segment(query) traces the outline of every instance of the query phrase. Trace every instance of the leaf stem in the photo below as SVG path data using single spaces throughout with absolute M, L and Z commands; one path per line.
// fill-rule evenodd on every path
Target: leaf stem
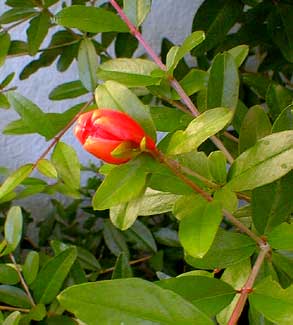
M 31 312 L 30 311 L 30 309 L 20 308 L 16 307 L 4 306 L 0 305 L 0 312 L 1 310 L 4 311 L 17 311 L 27 313 Z
M 237 322 L 244 308 L 247 299 L 249 294 L 253 291 L 253 286 L 257 276 L 263 263 L 266 256 L 270 251 L 271 250 L 270 245 L 266 243 L 262 245 L 261 244 L 260 249 L 261 249 L 259 254 L 253 267 L 250 275 L 249 276 L 247 281 L 244 286 L 241 290 L 240 296 L 235 307 L 228 323 L 228 325 L 233 325 L 237 324 Z
M 11 253 L 10 252 L 9 256 L 11 260 L 14 265 L 15 269 L 18 274 L 21 284 L 25 291 L 30 302 L 32 306 L 33 307 L 37 306 L 36 305 L 31 294 L 27 284 L 26 283 L 20 269 L 18 264 L 17 264 L 13 254 Z

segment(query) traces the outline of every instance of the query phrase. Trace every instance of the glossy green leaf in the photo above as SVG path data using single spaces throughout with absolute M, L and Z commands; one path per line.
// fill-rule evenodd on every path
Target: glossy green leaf
M 227 170 L 226 163 L 226 159 L 224 154 L 220 151 L 213 151 L 209 156 L 208 158 L 209 162 L 209 169 L 212 176 L 215 182 L 219 184 L 225 184 L 226 180 L 226 173 L 227 175 L 226 168 Z
M 8 100 L 6 95 L 2 93 L 0 93 L 0 108 L 5 109 L 6 109 L 10 108 L 10 104 Z
M 123 0 L 123 9 L 126 15 L 135 26 L 137 27 L 141 25 L 145 19 L 151 8 L 151 0 Z
M 80 5 L 75 5 L 62 9 L 55 17 L 57 24 L 61 25 L 65 27 L 73 28 L 77 28 L 84 31 L 93 33 L 110 32 L 114 31 L 119 32 L 128 32 L 128 28 L 125 24 L 118 16 L 111 12 L 101 8 L 91 7 L 87 7 Z
M 97 105 L 101 108 L 106 107 L 111 107 L 111 109 L 115 109 L 126 113 L 136 120 L 153 139 L 157 138 L 154 125 L 149 111 L 149 107 L 143 104 L 134 93 L 130 91 L 127 87 L 117 82 L 113 81 L 108 81 L 103 84 L 98 86 L 96 90 L 95 95 Z
M 51 22 L 50 23 L 50 18 L 48 14 L 44 12 L 41 12 L 38 16 L 34 17 L 30 22 L 30 25 L 26 32 L 28 34 L 27 35 L 29 54 L 33 56 L 37 53 L 42 43 L 48 32 Z
M 17 7 L 15 8 L 14 8 L 4 12 L 0 17 L 0 24 L 8 24 L 17 21 L 28 19 L 34 16 L 38 13 L 36 10 L 37 9 L 26 7 Z
M 31 307 L 30 302 L 26 294 L 23 290 L 18 288 L 14 286 L 6 285 L 0 285 L 0 300 L 1 302 L 9 305 L 12 306 L 23 308 L 29 308 Z
M 239 45 L 235 47 L 234 47 L 227 51 L 233 56 L 233 57 L 238 68 L 239 67 L 240 67 L 248 55 L 249 51 L 249 47 L 246 45 Z
M 190 255 L 197 258 L 202 258 L 208 251 L 212 244 L 216 234 L 222 218 L 221 206 L 218 202 L 214 202 L 208 203 L 207 201 L 206 205 L 194 208 L 191 214 L 184 217 L 181 221 L 179 225 L 179 238 L 182 245 L 186 252 Z
M 72 147 L 62 142 L 58 142 L 58 143 L 55 147 L 51 158 L 60 178 L 66 185 L 75 190 L 79 189 L 80 183 L 80 165 L 79 160 L 75 151 Z
M 286 289 L 282 289 L 278 283 L 267 277 L 256 286 L 253 291 L 251 295 L 249 295 L 249 301 L 252 306 L 269 320 L 275 323 L 280 324 L 289 324 L 293 322 L 293 287 L 292 285 Z
M 272 117 L 274 120 L 282 111 L 282 110 L 293 103 L 293 91 L 290 90 L 278 84 L 276 84 L 272 82 L 268 88 L 266 94 L 266 102 L 269 108 L 269 113 Z
M 37 302 L 47 304 L 53 301 L 59 292 L 65 279 L 67 276 L 77 256 L 77 252 L 75 247 L 70 247 L 53 258 L 46 264 L 43 267 L 38 274 L 36 279 L 33 285 L 33 290 L 34 296 Z
M 155 283 L 162 288 L 170 290 L 180 295 L 185 299 L 210 316 L 214 316 L 226 306 L 230 303 L 236 291 L 229 285 L 223 281 L 205 276 L 196 276 L 186 275 L 186 276 L 177 278 L 173 278 L 159 281 Z
M 106 244 L 110 251 L 117 257 L 123 252 L 129 257 L 129 253 L 127 245 L 124 238 L 122 234 L 119 230 L 115 228 L 109 220 L 105 220 L 104 223 L 103 236 Z
M 2 32 L 1 34 L 0 32 L 0 45 L 1 43 L 0 52 L 0 67 L 4 64 L 6 57 L 7 54 L 10 46 L 10 35 L 7 33 Z M 0 18 L 1 20 L 1 16 Z
M 0 254 L 2 255 L 6 255 L 14 251 L 18 245 L 20 241 L 22 236 L 23 220 L 22 213 L 20 207 L 16 206 L 14 206 L 9 209 L 5 222 L 4 227 L 4 237 L 6 242 L 6 246 L 5 250 Z
M 125 253 L 122 252 L 117 258 L 112 275 L 111 279 L 129 278 L 133 276 L 131 266 L 130 267 L 128 258 Z
M 185 131 L 177 131 L 172 137 L 168 147 L 168 153 L 173 155 L 188 152 L 197 149 L 200 144 L 201 144 L 211 136 L 215 134 L 224 128 L 229 122 L 232 118 L 233 112 L 227 108 L 221 107 L 211 109 L 205 112 L 196 118 L 190 123 Z
M 273 182 L 289 172 L 293 167 L 292 155 L 293 153 L 293 131 L 285 131 L 283 132 L 275 133 L 259 140 L 255 145 L 240 155 L 233 163 L 228 175 L 229 181 L 227 185 L 235 191 L 249 190 Z
M 167 55 L 166 62 L 166 64 L 168 72 L 172 74 L 179 62 L 184 56 L 194 48 L 204 41 L 205 37 L 205 35 L 203 31 L 195 31 L 186 38 L 183 43 L 180 47 L 176 46 L 171 48 Z
M 293 105 L 289 105 L 282 111 L 275 121 L 272 127 L 272 132 L 279 132 L 289 130 L 293 130 Z
M 268 241 L 272 248 L 277 249 L 289 250 L 293 250 L 293 224 L 283 223 L 277 227 L 271 232 L 268 235 Z
M 75 80 L 77 81 L 73 81 L 65 83 L 64 83 L 54 88 L 49 94 L 49 99 L 52 100 L 61 100 L 65 99 L 78 97 L 87 93 L 88 93 L 88 91 L 83 85 L 80 80 Z
M 292 186 L 293 174 L 292 172 L 275 182 L 255 189 L 252 193 L 252 217 L 254 225 L 257 230 L 260 234 L 264 234 L 269 232 L 275 227 L 286 221 L 290 214 L 293 209 L 292 194 Z
M 259 105 L 255 105 L 249 109 L 243 120 L 240 131 L 239 140 L 239 149 L 240 153 L 243 152 L 254 145 L 260 139 L 270 134 L 271 134 L 271 124 L 269 119 L 263 108 Z
M 6 264 L 0 264 L 0 283 L 3 284 L 14 285 L 18 283 L 19 281 L 19 277 L 17 272 L 14 267 L 11 266 Z
M 95 48 L 91 40 L 86 38 L 80 42 L 80 46 L 78 52 L 78 58 L 77 56 L 79 75 L 80 79 L 83 85 L 87 90 L 92 92 L 95 90 L 97 83 L 97 78 L 96 73 L 98 65 L 98 57 L 96 53 Z
M 2 324 L 3 325 L 18 325 L 21 318 L 21 313 L 19 311 L 15 311 L 13 312 L 6 318 Z
M 23 275 L 26 282 L 29 286 L 36 278 L 39 270 L 39 254 L 35 251 L 30 251 L 26 257 L 25 262 L 22 268 Z
M 243 2 L 239 0 L 225 0 L 221 1 L 209 0 L 203 2 L 200 7 L 197 11 L 193 21 L 192 31 L 199 30 L 203 30 L 206 35 L 205 41 L 201 44 L 193 51 L 193 55 L 197 56 L 202 54 L 211 49 L 224 40 L 226 36 L 229 31 L 233 26 L 242 12 L 243 6 Z
M 226 231 L 219 229 L 211 247 L 207 253 L 202 259 L 194 258 L 189 255 L 185 256 L 186 262 L 196 268 L 205 269 L 213 269 L 217 268 L 221 269 L 237 263 L 247 258 L 252 255 L 256 248 L 255 244 L 250 238 L 245 235 L 240 234 Z
M 212 324 L 212 321 L 195 307 L 175 293 L 165 290 L 154 284 L 140 279 L 131 278 L 133 279 L 119 279 L 108 281 L 99 281 L 95 283 L 84 284 L 68 288 L 61 293 L 58 298 L 62 307 L 74 314 L 82 321 L 89 324 L 93 324 L 99 322 L 111 321 L 113 323 L 123 323 L 131 325 L 138 324 L 145 322 L 157 324 L 192 324 L 205 325 Z
M 146 86 L 157 84 L 161 79 L 157 77 L 152 77 L 151 72 L 157 69 L 157 65 L 149 60 L 137 58 L 118 58 L 107 61 L 99 66 L 97 71 L 97 75 L 99 79 L 105 80 L 111 80 L 119 82 L 129 87 L 133 87 Z
M 48 160 L 46 159 L 42 159 L 38 161 L 37 168 L 40 173 L 47 177 L 52 178 L 57 178 L 57 171 L 53 164 Z
M 145 185 L 147 175 L 140 159 L 135 159 L 126 164 L 117 167 L 111 170 L 101 185 L 97 190 L 93 198 L 93 208 L 97 210 L 103 210 L 117 205 L 121 203 L 127 202 L 139 196 L 141 192 Z
M 226 107 L 231 109 L 235 109 L 238 103 L 239 85 L 239 79 L 237 66 L 233 57 L 230 53 L 226 52 L 217 55 L 214 60 L 210 69 L 207 92 L 207 108 Z

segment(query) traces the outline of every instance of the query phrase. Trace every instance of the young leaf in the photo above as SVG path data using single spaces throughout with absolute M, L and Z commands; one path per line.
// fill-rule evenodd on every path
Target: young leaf
M 226 185 L 235 191 L 240 191 L 249 190 L 273 182 L 289 172 L 293 167 L 293 162 L 292 158 L 293 150 L 293 131 L 285 131 L 283 132 L 275 133 L 259 140 L 255 145 L 240 155 L 233 163 L 228 175 L 229 183 Z
M 135 26 L 138 27 L 141 25 L 149 12 L 151 8 L 151 0 L 123 0 L 123 9 L 126 15 Z
M 58 294 L 61 288 L 63 283 L 69 272 L 77 256 L 77 252 L 75 247 L 70 247 L 53 258 L 46 264 L 43 267 L 39 273 L 33 285 L 33 291 L 35 299 L 39 303 L 47 304 L 51 302 Z
M 228 284 L 220 280 L 212 278 L 205 276 L 193 276 L 186 274 L 186 276 L 158 281 L 155 283 L 162 288 L 170 290 L 178 294 L 204 312 L 210 316 L 214 316 L 226 306 L 230 303 L 236 291 Z
M 108 281 L 99 281 L 95 283 L 88 283 L 68 288 L 61 293 L 58 298 L 61 306 L 72 313 L 82 321 L 88 324 L 101 323 L 109 320 L 113 323 L 138 324 L 145 322 L 153 323 L 175 325 L 182 324 L 189 325 L 193 324 L 204 325 L 214 324 L 207 316 L 191 304 L 178 295 L 168 290 L 163 289 L 153 283 L 138 279 L 132 278 L 130 279 L 119 279 Z
M 87 38 L 81 41 L 78 53 L 78 59 L 77 57 L 78 64 L 79 76 L 82 83 L 87 90 L 93 92 L 96 87 L 97 83 L 96 71 L 98 66 L 98 57 L 96 53 L 94 45 L 90 39 Z
M 26 257 L 25 262 L 22 268 L 23 275 L 26 282 L 29 286 L 36 278 L 39 270 L 39 255 L 38 253 L 34 251 L 30 251 Z
M 239 81 L 238 70 L 234 59 L 232 55 L 227 52 L 217 55 L 214 60 L 210 69 L 207 92 L 207 108 L 224 107 L 234 109 L 237 107 L 239 90 Z
M 50 161 L 45 159 L 42 159 L 38 161 L 37 168 L 40 173 L 47 177 L 51 178 L 55 178 L 56 180 L 57 176 L 58 178 L 57 171 L 54 166 Z
M 214 192 L 214 197 L 213 195 L 214 200 L 218 201 L 221 205 L 223 209 L 226 209 L 232 213 L 237 210 L 238 204 L 238 199 L 236 193 L 232 191 L 228 188 L 227 187 L 223 187 L 218 190 Z
M 221 151 L 215 151 L 210 154 L 208 158 L 209 162 L 209 169 L 212 176 L 215 182 L 219 184 L 225 184 L 226 180 L 226 173 L 227 175 L 226 169 L 227 171 L 226 159 L 224 155 Z
M 271 279 L 270 277 L 267 277 L 256 286 L 253 291 L 249 296 L 249 301 L 252 306 L 269 320 L 275 323 L 280 324 L 289 324 L 293 322 L 293 285 L 285 289 L 281 288 L 279 284 Z
M 270 134 L 271 134 L 271 124 L 269 119 L 263 108 L 259 105 L 255 105 L 249 109 L 243 120 L 240 131 L 239 140 L 239 148 L 240 154 L 246 150 L 254 145 L 260 139 Z
M 128 258 L 125 253 L 122 252 L 117 258 L 114 269 L 112 275 L 111 279 L 129 278 L 133 276 L 131 266 L 130 267 Z
M 65 27 L 73 28 L 77 28 L 84 31 L 93 33 L 110 32 L 114 31 L 119 32 L 128 32 L 128 28 L 124 22 L 115 14 L 102 8 L 92 7 L 87 7 L 83 5 L 75 5 L 62 9 L 60 12 L 59 11 L 55 17 L 56 23 Z
M 179 225 L 179 238 L 182 245 L 186 252 L 190 255 L 197 258 L 202 258 L 208 251 L 213 242 L 222 218 L 221 205 L 217 202 L 208 202 L 203 206 L 197 207 L 193 209 L 191 214 L 184 217 L 181 221 Z
M 113 81 L 107 81 L 103 84 L 98 86 L 95 92 L 95 96 L 97 105 L 101 108 L 106 107 L 111 107 L 111 109 L 115 109 L 126 113 L 136 120 L 153 139 L 156 139 L 156 133 L 154 125 L 149 111 L 149 107 L 143 104 L 134 93 L 130 91 L 127 87 L 117 82 Z
M 115 228 L 109 220 L 104 220 L 104 225 L 103 234 L 105 242 L 110 251 L 116 256 L 118 257 L 122 252 L 129 256 L 129 253 L 127 245 L 123 236 L 120 231 Z
M 276 249 L 289 250 L 293 250 L 293 224 L 283 223 L 277 227 L 271 232 L 268 235 L 268 241 L 272 248 Z
M 50 92 L 49 97 L 50 100 L 61 100 L 65 99 L 78 97 L 87 93 L 88 93 L 88 91 L 83 85 L 80 80 L 75 80 L 77 81 L 73 81 L 65 83 L 64 83 L 56 87 Z
M 158 84 L 161 78 L 152 76 L 151 72 L 157 69 L 157 65 L 149 60 L 137 58 L 117 58 L 105 62 L 98 67 L 97 74 L 98 78 L 104 80 L 111 80 L 116 81 L 128 87 L 133 87 L 148 86 Z
M 8 305 L 23 308 L 30 308 L 31 306 L 30 302 L 26 294 L 23 290 L 18 288 L 14 286 L 6 285 L 0 285 L 0 302 L 4 303 Z
M 7 54 L 10 46 L 10 36 L 7 32 L 5 32 L 0 33 L 0 45 L 1 43 L 0 52 L 0 67 L 4 64 L 6 57 Z
M 211 109 L 205 112 L 196 118 L 190 123 L 185 131 L 177 131 L 172 137 L 168 147 L 168 154 L 175 155 L 192 151 L 197 149 L 200 144 L 201 144 L 211 136 L 215 134 L 224 128 L 232 118 L 233 112 L 227 108 L 221 107 Z
M 70 146 L 60 141 L 55 147 L 51 158 L 54 165 L 58 173 L 58 175 L 66 185 L 75 190 L 79 189 L 80 185 L 80 164 L 76 153 L 74 149 Z
M 32 57 L 33 56 L 38 52 L 39 48 L 47 34 L 50 26 L 50 18 L 48 14 L 44 12 L 41 12 L 38 16 L 34 17 L 30 22 L 30 25 L 26 32 L 27 33 L 28 45 L 29 53 Z

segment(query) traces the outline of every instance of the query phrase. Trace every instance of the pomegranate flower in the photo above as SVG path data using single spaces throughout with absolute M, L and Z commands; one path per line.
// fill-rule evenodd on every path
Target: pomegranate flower
M 83 114 L 79 117 L 74 131 L 76 136 L 83 146 L 85 150 L 92 154 L 98 158 L 112 164 L 121 164 L 126 162 L 136 156 L 139 152 L 146 151 L 156 152 L 156 146 L 154 141 L 148 136 L 140 125 L 128 115 L 122 112 L 108 109 L 97 109 Z

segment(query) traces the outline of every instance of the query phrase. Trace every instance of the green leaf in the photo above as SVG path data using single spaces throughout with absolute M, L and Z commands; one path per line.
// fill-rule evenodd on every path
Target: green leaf
M 177 219 L 181 221 L 184 218 L 190 216 L 194 214 L 194 210 L 197 211 L 197 209 L 204 209 L 206 203 L 205 199 L 200 196 L 201 195 L 196 194 L 192 194 L 183 196 L 176 200 L 173 210 L 173 213 Z
M 202 114 L 196 118 L 190 123 L 185 131 L 177 131 L 172 137 L 168 147 L 168 154 L 174 155 L 192 151 L 193 150 L 197 149 L 200 144 L 201 144 L 211 136 L 215 134 L 224 128 L 229 122 L 232 118 L 233 112 L 227 108 L 222 107 L 218 107 L 207 111 Z
M 269 119 L 263 108 L 259 105 L 255 105 L 249 109 L 243 120 L 240 131 L 239 140 L 239 152 L 243 152 L 254 145 L 260 139 L 270 134 L 271 134 L 271 124 Z
M 5 4 L 8 6 L 13 7 L 22 7 L 20 8 L 29 7 L 35 7 L 35 5 L 32 0 L 6 0 Z
M 250 238 L 245 235 L 240 234 L 226 231 L 219 229 L 211 247 L 205 256 L 201 259 L 192 257 L 188 255 L 185 258 L 187 263 L 191 265 L 196 268 L 205 269 L 213 269 L 217 268 L 221 269 L 237 263 L 247 258 L 253 254 L 255 250 L 255 244 Z
M 121 203 L 127 202 L 139 196 L 141 192 L 145 185 L 147 173 L 145 172 L 144 167 L 139 159 L 135 159 L 126 164 L 117 167 L 110 171 L 106 178 L 101 185 L 97 190 L 93 198 L 92 204 L 95 210 L 103 210 L 108 208 L 113 207 Z
M 105 107 L 109 107 L 123 112 L 129 115 L 139 123 L 147 133 L 154 139 L 156 139 L 156 133 L 154 125 L 149 111 L 149 107 L 143 104 L 134 93 L 130 91 L 127 87 L 117 82 L 113 81 L 106 81 L 103 85 L 99 85 L 96 90 L 95 95 L 97 105 L 101 108 Z
M 75 80 L 77 81 L 73 81 L 65 83 L 64 83 L 54 88 L 49 94 L 49 99 L 52 100 L 61 100 L 71 98 L 75 98 L 85 94 L 89 91 L 85 88 L 80 80 Z
M 5 32 L 0 33 L 0 45 L 1 43 L 0 52 L 0 67 L 4 64 L 6 57 L 7 56 L 10 45 L 10 36 L 7 32 Z M 1 16 L 0 18 L 1 20 Z
M 291 22 L 293 18 L 292 9 L 292 4 L 290 3 L 287 4 L 283 3 L 277 3 L 273 10 L 272 10 L 268 20 L 268 29 L 271 35 L 274 42 L 281 51 L 283 55 L 289 62 L 293 62 L 293 30 Z
M 133 276 L 131 266 L 129 265 L 129 261 L 127 256 L 126 254 L 122 252 L 117 258 L 114 269 L 112 275 L 111 279 L 129 278 Z
M 157 65 L 149 60 L 137 58 L 117 58 L 105 62 L 98 67 L 97 74 L 98 78 L 102 80 L 111 80 L 119 82 L 124 85 L 128 87 L 136 87 L 153 85 L 158 84 L 161 78 L 152 76 L 151 72 L 157 69 Z
M 49 160 L 45 159 L 42 159 L 38 161 L 37 166 L 38 171 L 45 176 L 51 178 L 55 178 L 55 180 L 58 176 L 56 168 L 54 166 Z
M 39 255 L 38 253 L 34 251 L 30 251 L 26 257 L 25 262 L 22 268 L 23 275 L 26 282 L 29 286 L 36 278 L 39 270 Z
M 33 285 L 33 291 L 35 299 L 39 303 L 47 304 L 53 301 L 53 300 L 58 294 L 61 288 L 63 283 L 69 272 L 77 256 L 77 252 L 75 247 L 70 247 L 53 258 L 46 264 L 44 266 L 38 274 L 36 279 Z
M 292 155 L 293 153 L 293 131 L 285 131 L 283 132 L 275 133 L 259 140 L 255 145 L 240 155 L 233 163 L 228 175 L 229 181 L 227 185 L 234 191 L 240 191 L 249 190 L 272 182 L 280 178 L 289 172 L 293 167 Z
M 180 79 L 180 84 L 188 96 L 190 96 L 207 87 L 208 83 L 209 75 L 209 73 L 205 71 L 197 69 L 191 69 L 181 81 Z M 172 94 L 171 92 L 172 99 L 178 100 L 180 97 L 177 92 L 173 89 L 172 90 Z
M 79 189 L 80 185 L 80 165 L 79 160 L 75 151 L 72 147 L 60 141 L 55 147 L 51 158 L 60 178 L 66 185 L 75 190 Z
M 253 291 L 249 296 L 249 301 L 252 306 L 269 320 L 275 323 L 280 324 L 289 324 L 293 322 L 293 287 L 292 285 L 286 289 L 282 289 L 278 283 L 267 277 L 256 286 Z
M 194 48 L 204 41 L 205 37 L 205 35 L 203 31 L 195 31 L 186 38 L 183 43 L 182 46 L 178 47 L 179 46 L 173 46 L 170 50 L 167 55 L 166 62 L 166 64 L 168 72 L 172 74 L 179 62 L 184 56 Z
M 157 252 L 157 248 L 156 243 L 148 227 L 138 220 L 137 219 L 133 226 L 126 231 L 125 234 L 127 237 L 128 241 L 132 242 L 133 243 L 135 248 L 139 250 L 155 252 Z
M 96 257 L 89 251 L 81 247 L 77 246 L 77 259 L 81 267 L 84 269 L 93 271 L 98 272 L 101 270 L 101 267 Z
M 87 90 L 92 92 L 95 90 L 97 83 L 97 78 L 96 73 L 98 65 L 98 57 L 96 53 L 94 45 L 90 39 L 87 38 L 81 41 L 78 53 L 78 59 L 77 57 L 78 64 L 79 76 L 82 83 Z
M 228 54 L 229 52 L 233 57 L 238 68 L 240 67 L 246 58 L 249 52 L 249 47 L 246 45 L 240 45 L 238 46 L 231 48 L 233 49 L 228 50 Z
M 235 109 L 238 103 L 239 83 L 238 70 L 234 59 L 232 55 L 227 52 L 222 53 L 224 54 L 218 54 L 215 58 L 210 69 L 210 73 L 208 82 L 207 97 L 207 108 L 226 107 L 231 109 Z
M 59 12 L 57 14 L 55 17 L 56 23 L 65 27 L 73 28 L 77 28 L 84 31 L 93 33 L 110 32 L 114 31 L 119 32 L 128 32 L 128 28 L 122 20 L 118 16 L 111 12 L 101 8 L 92 7 L 88 7 L 81 5 L 76 5 L 65 8 Z
M 17 272 L 12 266 L 5 264 L 0 264 L 0 283 L 10 285 L 14 285 L 18 283 L 19 281 L 19 277 Z
M 269 87 L 271 84 L 271 79 L 270 79 L 262 74 L 258 73 L 242 73 L 242 79 L 243 83 L 249 87 L 256 95 L 262 98 L 265 98 Z
M 14 251 L 18 245 L 20 241 L 22 236 L 23 220 L 22 213 L 20 207 L 16 206 L 14 206 L 9 209 L 5 222 L 4 227 L 4 237 L 6 242 L 6 246 L 5 250 L 0 254 L 2 255 L 6 255 Z
M 217 202 L 207 202 L 206 204 L 198 207 L 192 208 L 190 215 L 185 216 L 181 221 L 179 225 L 179 238 L 182 245 L 186 252 L 190 255 L 197 258 L 202 258 L 208 251 L 212 244 L 216 234 L 222 218 L 221 205 Z
M 202 3 L 200 7 L 197 11 L 193 21 L 192 31 L 199 30 L 203 30 L 206 35 L 205 41 L 201 44 L 193 51 L 193 55 L 197 56 L 201 55 L 214 47 L 225 39 L 228 32 L 233 26 L 242 12 L 243 6 L 242 1 L 238 0 L 222 0 L 224 1 L 207 0 Z
M 255 189 L 252 193 L 252 217 L 254 225 L 257 230 L 260 234 L 265 234 L 271 231 L 275 227 L 281 224 L 289 217 L 291 212 L 293 208 L 292 195 L 292 186 L 293 174 L 292 172 L 287 175 L 276 182 Z
M 289 130 L 293 130 L 293 105 L 290 105 L 284 109 L 283 110 L 277 118 L 274 123 L 272 127 L 272 131 L 273 133 L 278 132 Z
M 1 93 L 0 94 L 0 108 L 6 109 L 10 108 L 10 104 L 5 94 Z
M 165 290 L 154 284 L 140 279 L 130 278 L 132 279 L 119 279 L 108 281 L 99 281 L 95 283 L 88 283 L 68 288 L 61 293 L 58 298 L 62 307 L 69 311 L 82 321 L 89 324 L 108 322 L 117 323 L 124 323 L 130 325 L 146 323 L 161 324 L 187 324 L 209 325 L 214 323 L 209 318 L 195 307 L 175 293 Z
M 135 26 L 137 27 L 141 25 L 145 19 L 151 8 L 151 0 L 123 0 L 123 9 L 126 15 Z
M 293 103 L 293 92 L 286 88 L 278 84 L 276 84 L 272 82 L 268 88 L 266 94 L 266 102 L 269 108 L 269 113 L 272 117 L 274 120 L 282 111 L 282 110 Z
M 23 308 L 29 308 L 31 307 L 30 302 L 25 292 L 22 290 L 14 286 L 6 285 L 0 285 L 0 301 L 8 305 Z
M 34 16 L 38 13 L 36 10 L 37 9 L 26 7 L 17 7 L 4 12 L 0 17 L 0 24 L 8 24 L 16 21 L 25 20 L 30 18 Z
M 18 325 L 21 318 L 21 313 L 19 311 L 15 311 L 10 314 L 9 315 L 4 321 L 2 324 L 3 325 Z
M 138 40 L 131 34 L 123 33 L 119 33 L 116 38 L 115 43 L 115 52 L 117 59 L 118 57 L 123 58 L 128 57 L 132 57 L 138 46 Z
M 232 213 L 237 210 L 238 204 L 238 199 L 236 193 L 232 191 L 228 188 L 227 187 L 223 187 L 218 190 L 214 192 L 214 194 L 213 198 L 221 204 L 222 208 L 227 210 L 231 212 Z
M 5 88 L 6 87 L 10 84 L 13 79 L 15 75 L 15 72 L 11 72 L 13 73 L 8 74 L 1 83 L 1 88 Z
M 204 312 L 209 316 L 214 316 L 226 306 L 230 303 L 236 291 L 229 285 L 223 281 L 205 276 L 198 276 L 186 275 L 186 276 L 158 281 L 156 284 L 165 289 L 170 290 L 178 294 L 188 301 L 189 301 L 194 305 L 200 310 Z
M 34 56 L 38 51 L 40 47 L 48 32 L 49 28 L 51 24 L 50 20 L 50 16 L 46 13 L 45 12 L 41 12 L 38 16 L 34 17 L 30 22 L 30 25 L 26 32 L 27 33 L 28 47 L 30 56 Z
M 127 245 L 123 236 L 121 232 L 115 228 L 109 220 L 105 220 L 104 223 L 103 236 L 106 244 L 110 251 L 117 257 L 123 252 L 129 257 L 129 253 Z
M 276 249 L 293 250 L 293 224 L 283 223 L 277 227 L 271 232 L 268 235 L 268 241 L 272 248 Z
M 226 180 L 226 173 L 227 175 L 226 168 L 226 159 L 224 154 L 220 151 L 213 151 L 209 156 L 208 158 L 209 162 L 209 168 L 211 175 L 216 183 L 221 184 L 225 184 Z

